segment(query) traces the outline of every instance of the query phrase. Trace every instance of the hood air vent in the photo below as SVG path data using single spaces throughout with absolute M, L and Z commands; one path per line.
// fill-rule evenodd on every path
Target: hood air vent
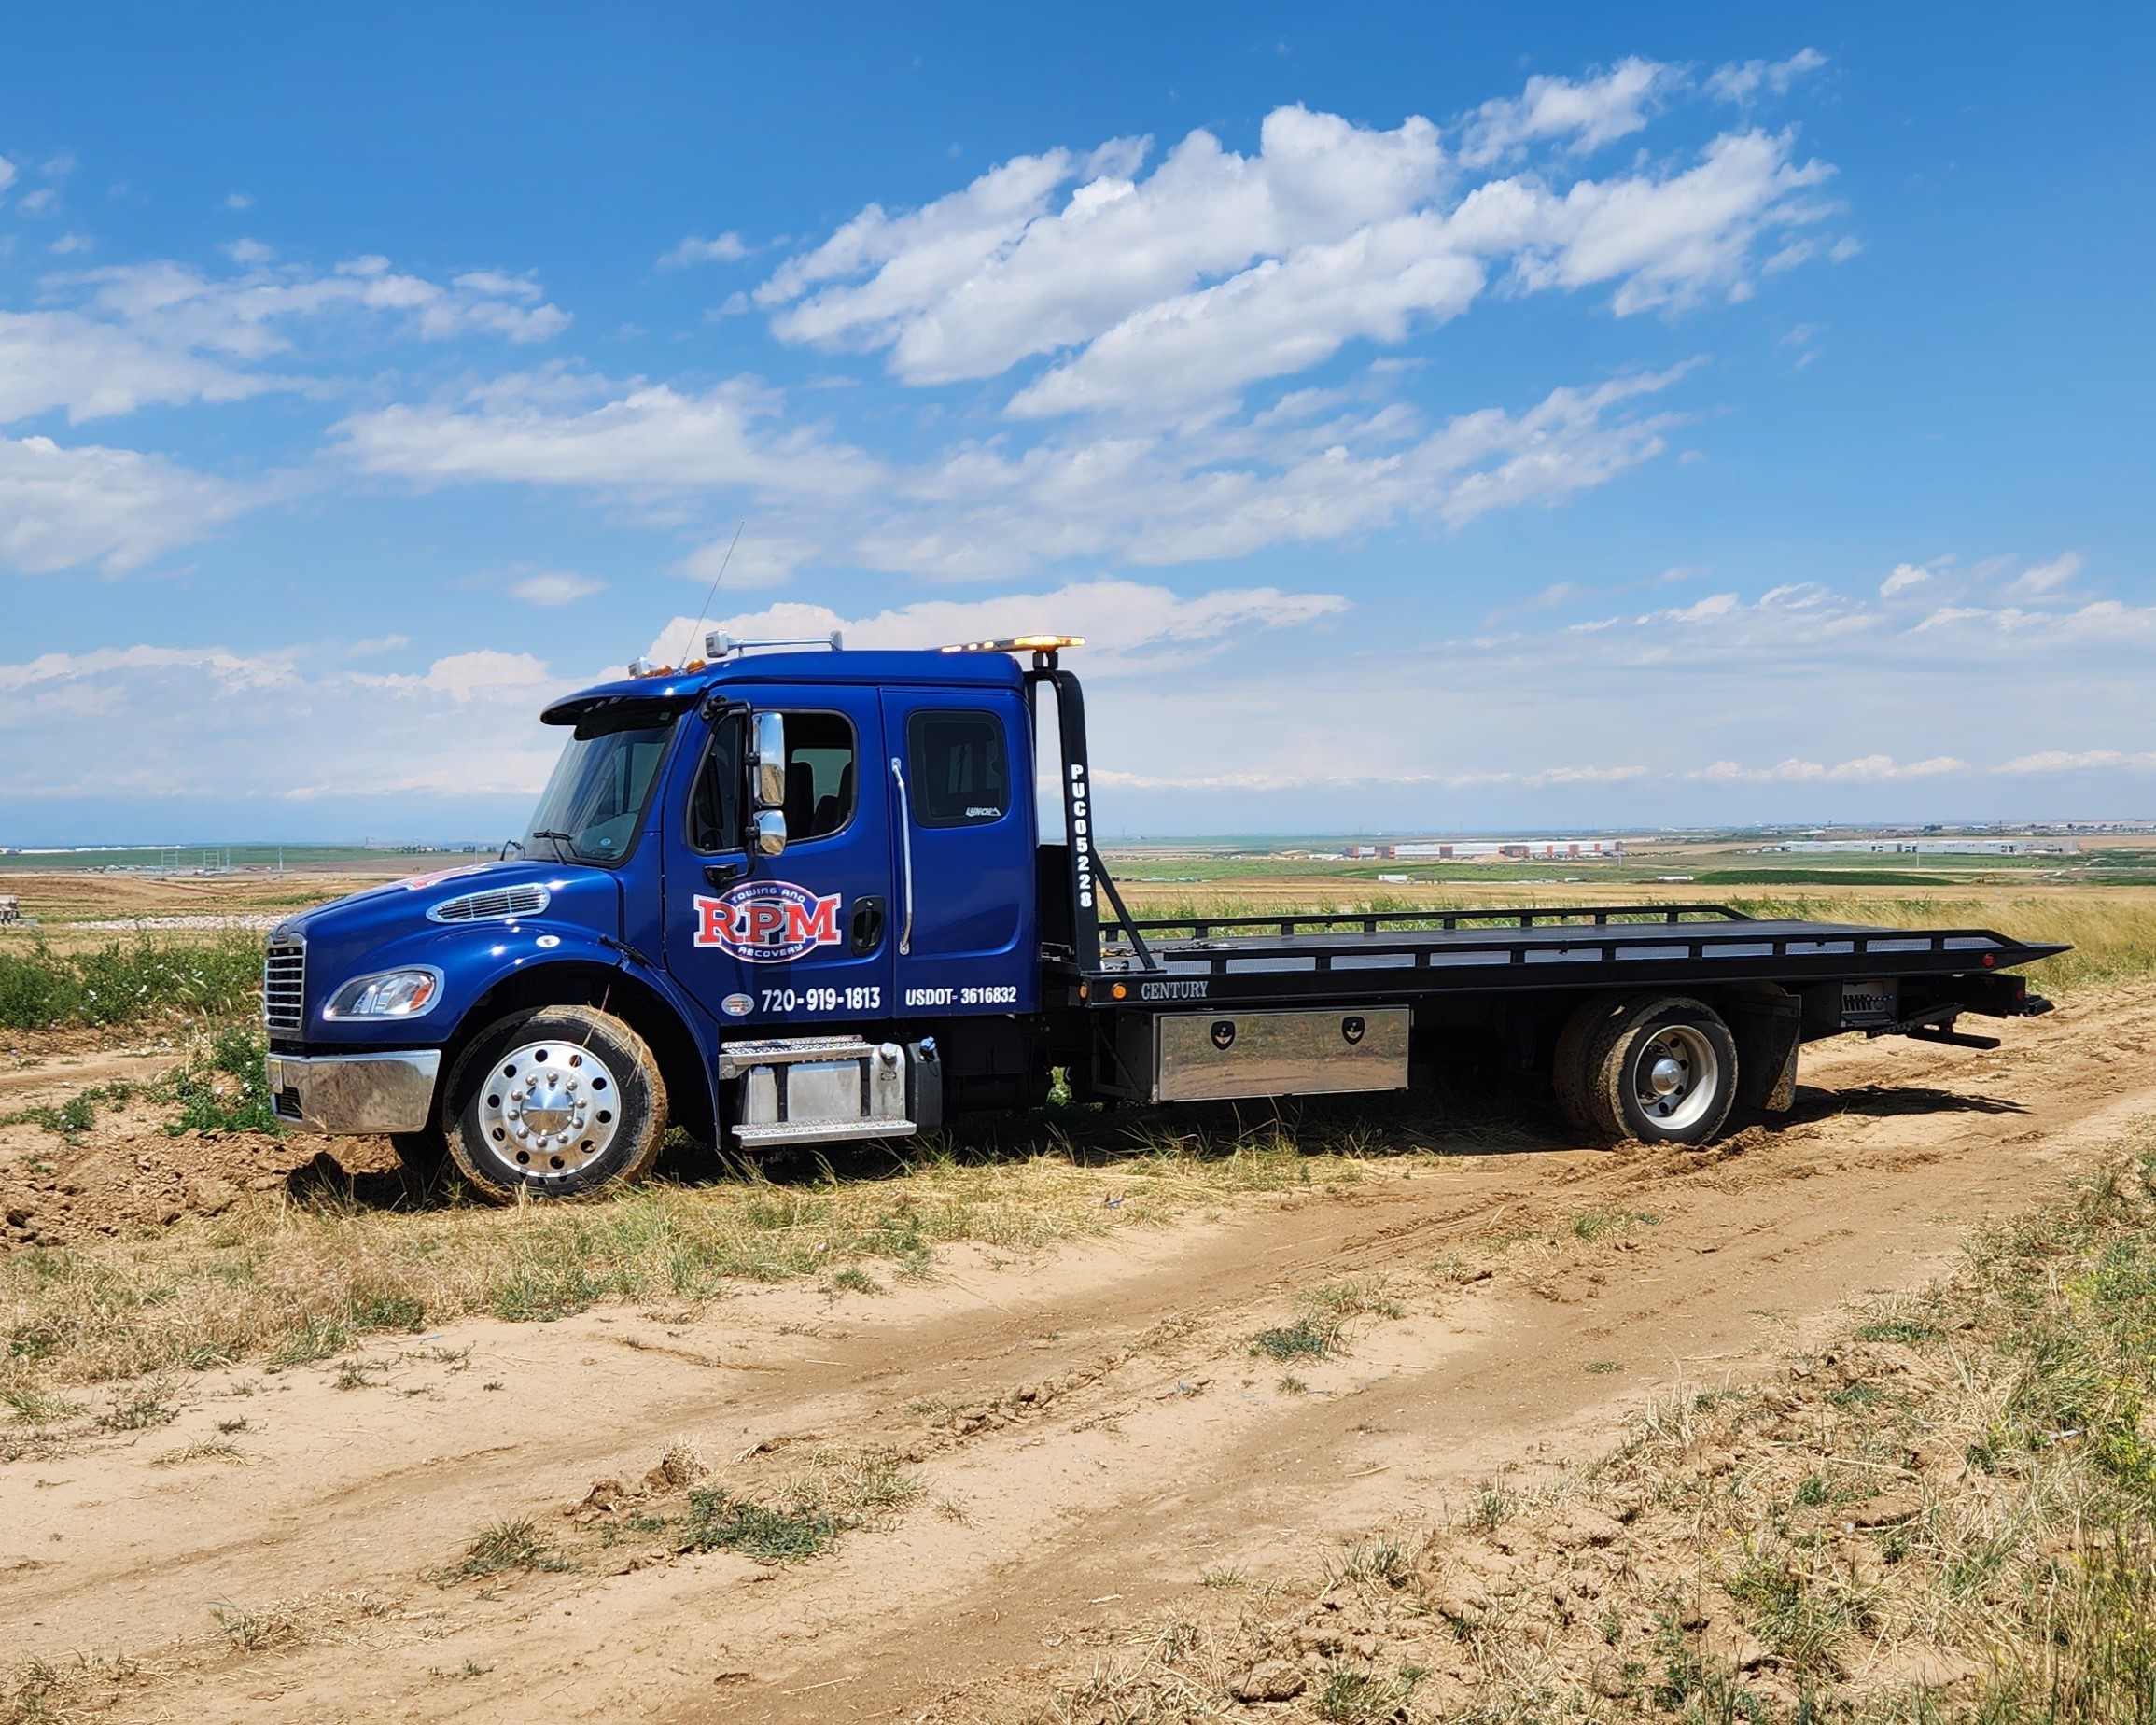
M 530 884 L 469 893 L 438 903 L 426 913 L 429 919 L 441 923 L 461 923 L 515 919 L 542 914 L 550 904 L 550 893 L 543 885 Z

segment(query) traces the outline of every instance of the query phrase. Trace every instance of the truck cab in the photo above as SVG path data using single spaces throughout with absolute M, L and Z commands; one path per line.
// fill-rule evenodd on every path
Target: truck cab
M 1023 1022 L 1039 1012 L 1041 977 L 1036 896 L 1041 868 L 1032 701 L 1020 665 L 1006 652 L 741 651 L 715 637 L 712 660 L 677 671 L 646 667 L 553 704 L 541 717 L 565 734 L 562 754 L 526 830 L 497 862 L 420 877 L 293 917 L 272 933 L 264 980 L 272 1090 L 279 1114 L 302 1129 L 389 1132 L 417 1155 L 441 1140 L 472 1181 L 492 1193 L 578 1191 L 648 1169 L 669 1120 L 715 1143 L 725 1121 L 740 1149 L 845 1137 L 903 1135 L 940 1122 L 945 1101 L 1026 1101 Z M 951 1028 L 987 1020 L 991 1027 L 946 1073 L 942 1048 Z

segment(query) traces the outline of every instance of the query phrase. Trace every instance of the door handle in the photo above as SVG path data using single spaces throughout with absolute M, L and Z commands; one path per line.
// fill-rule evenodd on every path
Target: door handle
M 898 794 L 902 865 L 903 916 L 898 949 L 901 956 L 909 955 L 914 919 L 913 864 L 910 837 L 910 810 L 907 789 L 901 760 L 894 756 L 889 761 Z
M 864 956 L 875 952 L 882 939 L 885 922 L 885 901 L 880 895 L 865 895 L 856 900 L 850 921 L 850 950 L 856 956 Z

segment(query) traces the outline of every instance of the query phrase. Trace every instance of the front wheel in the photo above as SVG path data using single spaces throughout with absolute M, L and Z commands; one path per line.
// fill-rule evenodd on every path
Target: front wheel
M 1737 1057 L 1733 1037 L 1718 1014 L 1700 1001 L 1682 997 L 1638 998 L 1600 1020 L 1585 1052 L 1581 1100 L 1591 1125 L 1608 1139 L 1697 1146 L 1712 1141 L 1725 1126 L 1737 1092 Z
M 667 1119 L 665 1092 L 656 1061 L 648 1045 L 626 1022 L 603 1012 L 583 1006 L 557 1006 L 511 1016 L 485 1031 L 456 1061 L 444 1090 L 441 1122 L 451 1157 L 479 1195 L 497 1201 L 589 1195 L 644 1178 L 660 1154 Z

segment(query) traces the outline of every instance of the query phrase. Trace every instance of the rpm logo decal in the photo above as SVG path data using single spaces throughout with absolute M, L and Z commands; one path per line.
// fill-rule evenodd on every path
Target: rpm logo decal
M 717 897 L 696 896 L 693 900 L 697 920 L 693 939 L 696 947 L 715 947 L 749 963 L 779 963 L 798 960 L 820 947 L 838 944 L 841 894 L 819 897 L 791 881 L 754 880 L 736 885 Z

